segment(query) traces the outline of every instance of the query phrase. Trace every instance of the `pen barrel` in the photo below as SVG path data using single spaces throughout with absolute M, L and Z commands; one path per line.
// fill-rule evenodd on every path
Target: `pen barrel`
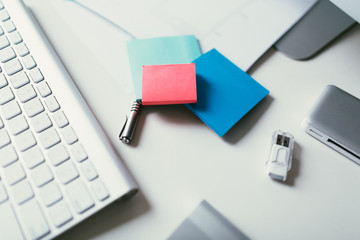
M 131 140 L 133 136 L 138 119 L 139 113 L 141 109 L 141 102 L 137 101 L 134 101 L 131 108 L 128 119 L 127 120 L 123 130 L 121 134 L 120 140 L 124 142 L 125 143 L 129 143 Z

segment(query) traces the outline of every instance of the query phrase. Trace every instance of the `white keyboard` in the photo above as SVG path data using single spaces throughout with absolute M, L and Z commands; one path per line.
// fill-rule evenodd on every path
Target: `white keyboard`
M 23 6 L 19 1 L 4 1 L 0 3 L 0 163 L 0 239 L 30 239 L 53 238 L 117 199 L 135 191 L 136 186 L 113 152 L 106 146 L 106 142 L 94 120 L 88 119 L 90 113 L 83 101 L 79 104 L 77 100 L 82 100 L 76 89 L 61 75 L 51 73 L 58 63 L 54 60 L 43 56 L 41 51 L 33 52 L 31 47 L 41 45 L 43 49 L 47 48 L 46 43 L 29 38 L 29 45 L 24 35 L 38 34 Z M 11 13 L 22 15 L 20 23 L 29 21 L 31 25 L 21 27 Z M 22 35 L 21 29 L 26 29 L 26 34 Z M 38 62 L 37 57 L 42 60 L 44 64 Z M 112 185 L 119 185 L 116 189 Z M 93 138 L 101 140 L 91 140 Z

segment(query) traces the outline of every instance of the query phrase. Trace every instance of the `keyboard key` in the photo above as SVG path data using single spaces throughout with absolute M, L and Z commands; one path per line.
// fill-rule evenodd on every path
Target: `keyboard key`
M 16 135 L 28 129 L 29 127 L 29 126 L 24 116 L 20 115 L 16 117 L 10 120 L 9 119 L 8 126 L 9 130 L 11 134 Z
M 81 162 L 87 159 L 88 157 L 83 147 L 80 143 L 74 143 L 76 144 L 72 145 L 71 150 L 70 150 L 76 161 Z
M 23 152 L 22 156 L 25 164 L 27 168 L 31 169 L 45 161 L 45 159 L 39 147 L 37 146 L 35 146 Z
M 49 84 L 45 81 L 41 81 L 43 82 L 38 83 L 37 88 L 41 96 L 44 97 L 49 96 L 52 92 L 48 85 Z
M 9 33 L 9 35 L 8 35 L 10 40 L 13 44 L 17 44 L 23 41 L 23 40 L 20 34 L 16 31 Z
M 73 181 L 74 182 L 69 183 L 66 189 L 67 194 L 76 212 L 80 214 L 84 212 L 94 206 L 94 203 L 88 190 L 80 178 L 77 179 Z
M 9 21 L 4 22 L 3 26 L 4 26 L 5 31 L 10 32 L 15 31 L 16 29 L 15 25 L 14 25 L 13 21 L 9 20 Z
M 61 133 L 66 143 L 70 145 L 78 141 L 78 139 L 72 127 L 68 126 L 64 128 L 61 131 Z
M 13 186 L 11 187 L 11 191 L 15 201 L 19 205 L 24 203 L 28 200 L 34 197 L 34 194 L 32 189 L 29 183 L 26 179 L 24 179 Z
M 39 187 L 53 180 L 54 179 L 53 175 L 50 170 L 48 166 L 44 163 L 36 167 L 31 170 L 31 176 L 36 186 Z
M 5 74 L 0 74 L 0 88 L 1 88 L 7 85 L 8 83 L 4 75 Z
M 0 37 L 0 49 L 2 49 L 9 46 L 10 44 L 10 43 L 5 35 L 1 36 Z
M 59 128 L 62 128 L 68 125 L 69 124 L 68 120 L 63 111 L 58 111 L 53 114 L 53 118 L 56 124 Z
M 40 199 L 41 198 L 45 206 L 49 206 L 62 199 L 62 195 L 59 189 L 59 188 L 54 181 L 52 181 L 39 188 Z
M 47 153 L 48 158 L 53 165 L 56 166 L 62 163 L 70 158 L 70 157 L 66 149 L 63 144 L 57 144 L 48 150 Z
M 22 103 L 24 103 L 36 97 L 37 95 L 32 85 L 30 84 L 28 84 L 18 89 L 16 93 L 19 99 Z
M 88 160 L 81 163 L 80 168 L 81 172 L 84 174 L 85 178 L 89 181 L 91 181 L 97 178 L 98 176 L 98 175 L 91 161 Z
M 8 200 L 8 196 L 4 186 L 0 180 L 0 204 L 1 204 L 6 201 Z
M 1 26 L 0 27 L 0 35 L 3 35 L 4 33 L 4 32 Z
M 71 161 L 66 161 L 57 167 L 56 172 L 57 175 L 62 184 L 67 184 L 77 178 L 78 178 L 79 175 L 77 170 L 74 165 Z
M 6 202 L 0 205 L 0 239 L 17 239 L 22 240 L 20 239 L 25 239 L 24 237 L 21 229 L 14 211 L 9 201 Z
M 40 133 L 39 136 L 40 142 L 44 148 L 49 148 L 55 145 L 61 141 L 61 140 L 58 134 L 54 128 L 50 128 Z
M 1 148 L 7 145 L 11 142 L 10 138 L 6 130 L 7 129 L 0 129 L 0 148 Z
M 50 229 L 44 216 L 38 204 L 34 198 L 24 204 L 20 206 L 20 211 L 19 211 L 21 219 L 24 224 L 24 230 L 31 238 L 32 239 L 39 239 L 44 236 L 50 233 Z
M 0 91 L 0 105 L 2 105 L 14 99 L 15 97 L 12 91 L 9 87 L 4 87 L 6 88 L 1 88 Z
M 0 10 L 0 20 L 4 22 L 5 21 L 9 19 L 10 19 L 9 15 L 6 10 L 2 9 L 4 10 Z
M 12 84 L 15 89 L 16 87 L 16 89 L 21 87 L 30 82 L 28 77 L 25 72 L 21 71 L 23 72 L 20 72 L 10 77 L 10 81 Z
M 9 185 L 13 185 L 26 177 L 25 173 L 19 161 L 17 161 L 8 166 L 3 169 L 4 177 L 5 178 Z
M 15 49 L 19 56 L 20 55 L 22 57 L 27 56 L 25 55 L 29 54 L 29 51 L 25 43 L 21 42 L 23 43 L 20 43 L 16 45 L 15 44 Z
M 54 112 L 58 110 L 59 108 L 60 110 L 60 106 L 59 104 L 54 96 L 50 96 L 45 99 L 45 103 L 47 107 L 50 110 L 48 111 Z
M 63 225 L 73 219 L 72 215 L 64 201 L 59 201 L 61 202 L 58 202 L 49 208 L 49 213 L 51 220 L 57 228 Z
M 44 111 L 45 110 L 43 105 L 39 99 L 37 98 L 36 98 L 27 102 L 23 105 L 25 112 L 26 112 L 27 116 L 32 117 Z
M 18 104 L 16 100 L 12 100 L 14 101 L 11 101 L 2 106 L 1 107 L 1 111 L 5 119 L 8 120 L 22 113 L 21 109 Z
M 100 179 L 95 179 L 91 184 L 91 186 L 92 190 L 97 198 L 101 201 L 102 201 L 108 198 L 109 197 L 109 193 L 107 189 L 103 183 Z
M 23 60 L 23 62 L 24 66 L 29 70 L 32 69 L 37 66 L 37 65 L 32 56 L 31 55 L 28 55 L 24 56 L 22 60 Z
M 18 59 L 15 59 L 11 60 L 7 62 L 3 65 L 5 71 L 9 76 L 13 75 L 18 72 L 22 70 L 23 68 L 21 64 Z
M 29 130 L 27 130 L 23 132 L 16 136 L 15 137 L 15 141 L 17 145 L 20 150 L 20 151 L 24 151 L 30 148 L 31 147 L 36 145 L 36 141 L 31 131 Z
M 5 48 L 0 50 L 0 61 L 3 63 L 8 62 L 10 60 L 15 58 L 16 56 L 16 55 L 13 49 L 11 48 L 13 47 L 7 47 Z
M 31 124 L 34 130 L 39 133 L 52 126 L 52 123 L 50 119 L 47 114 L 48 113 L 43 112 L 35 116 L 31 119 Z
M 44 78 L 40 70 L 41 69 L 36 68 L 31 70 L 30 70 L 29 74 L 31 79 L 32 79 L 33 82 L 38 83 L 43 80 L 44 80 Z
M 0 161 L 0 165 L 1 167 L 5 167 L 12 163 L 13 163 L 18 160 L 18 156 L 13 146 L 11 145 L 9 145 L 5 147 L 0 149 L 0 157 L 1 155 Z
M 0 129 L 4 127 L 4 124 L 0 116 Z M 0 147 L 1 149 L 1 145 L 0 143 Z M 1 139 L 1 136 L 0 138 Z M 0 141 L 1 141 L 2 140 L 0 140 Z

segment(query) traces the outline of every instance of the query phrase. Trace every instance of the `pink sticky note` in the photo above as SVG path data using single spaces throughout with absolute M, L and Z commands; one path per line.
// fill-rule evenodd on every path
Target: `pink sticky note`
M 142 79 L 142 101 L 143 105 L 153 105 L 176 104 L 197 103 L 196 79 L 195 64 L 190 62 L 189 64 L 179 64 L 157 65 L 147 65 L 143 66 Z

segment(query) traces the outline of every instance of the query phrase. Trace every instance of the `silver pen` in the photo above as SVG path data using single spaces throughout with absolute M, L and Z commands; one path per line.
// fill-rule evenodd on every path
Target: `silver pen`
M 142 105 L 141 100 L 138 100 L 134 101 L 131 107 L 129 115 L 127 116 L 126 117 L 124 125 L 119 135 L 119 139 L 123 142 L 125 143 L 129 143 L 132 139 L 135 129 L 139 115 L 140 111 Z

